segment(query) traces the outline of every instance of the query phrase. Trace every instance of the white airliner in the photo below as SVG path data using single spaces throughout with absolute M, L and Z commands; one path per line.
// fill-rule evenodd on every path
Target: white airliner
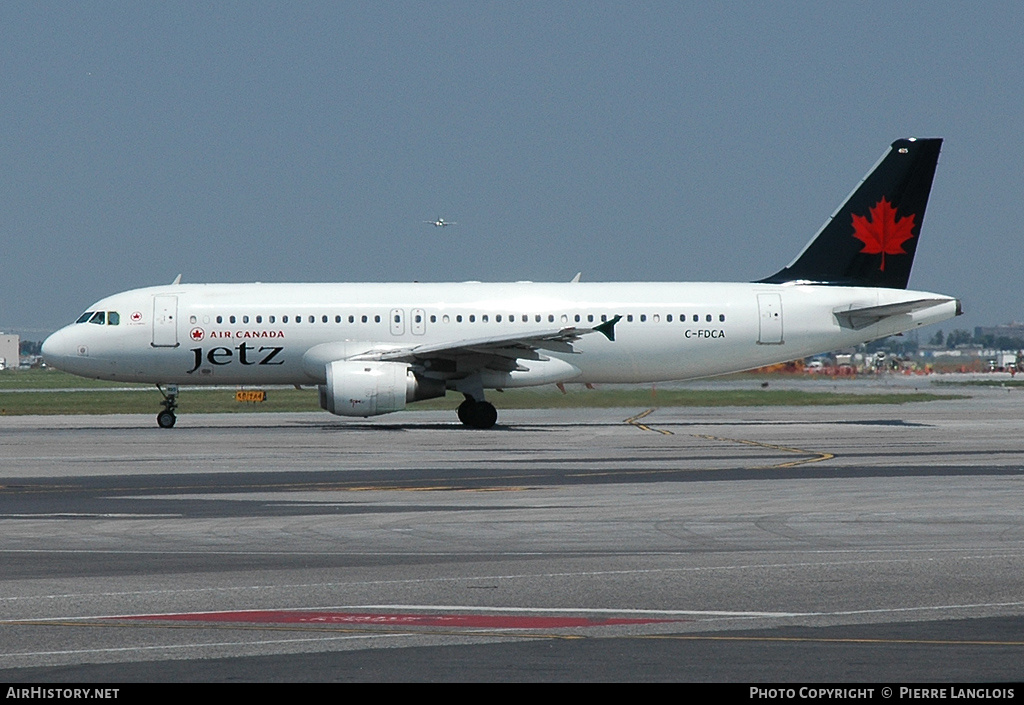
M 457 224 L 456 222 L 452 222 L 446 221 L 440 217 L 433 221 L 422 221 L 425 223 L 433 225 L 436 227 L 445 227 Z
M 365 417 L 403 410 L 409 402 L 444 396 L 449 389 L 465 396 L 457 415 L 465 426 L 490 429 L 498 419 L 495 407 L 485 400 L 485 390 L 562 383 L 632 383 L 690 379 L 744 370 L 862 343 L 958 316 L 961 302 L 946 295 L 905 290 L 941 145 L 941 139 L 898 139 L 790 265 L 755 283 L 526 283 L 180 284 L 117 293 L 92 305 L 78 320 L 49 336 L 42 349 L 47 364 L 81 376 L 118 381 L 155 383 L 164 395 L 158 425 L 174 426 L 179 385 L 238 384 L 319 385 L 321 407 L 336 415 Z

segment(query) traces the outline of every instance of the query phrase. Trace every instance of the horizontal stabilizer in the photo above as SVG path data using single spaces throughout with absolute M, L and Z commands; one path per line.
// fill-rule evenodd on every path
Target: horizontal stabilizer
M 950 299 L 944 298 L 929 298 L 850 310 L 836 311 L 834 313 L 841 327 L 848 328 L 854 330 L 860 330 L 892 316 L 907 314 L 944 304 L 949 303 Z M 960 311 L 960 305 L 958 300 L 957 305 L 958 316 Z

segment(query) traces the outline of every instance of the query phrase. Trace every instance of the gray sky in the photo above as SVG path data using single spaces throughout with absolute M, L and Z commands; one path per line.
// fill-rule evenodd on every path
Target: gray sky
M 910 286 L 960 296 L 968 314 L 946 326 L 963 328 L 1024 319 L 1024 250 L 1018 221 L 1024 188 L 1024 57 L 1024 3 L 879 3 L 473 2 L 88 2 L 2 2 L 0 10 L 0 258 L 0 329 L 38 340 L 108 293 L 172 281 L 308 281 L 568 280 L 581 269 L 586 280 L 746 281 L 766 276 L 786 265 L 896 137 L 937 136 L 946 138 Z M 439 215 L 459 224 L 442 230 L 420 222 Z

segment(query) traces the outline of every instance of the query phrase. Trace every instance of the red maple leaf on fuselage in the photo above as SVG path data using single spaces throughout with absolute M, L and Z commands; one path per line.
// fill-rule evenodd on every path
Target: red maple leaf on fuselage
M 869 212 L 871 218 L 854 214 L 852 218 L 854 231 L 852 236 L 864 242 L 864 247 L 860 252 L 870 254 L 882 254 L 880 271 L 885 271 L 885 255 L 907 254 L 903 248 L 903 243 L 913 237 L 915 214 L 896 219 L 896 210 L 884 196 Z

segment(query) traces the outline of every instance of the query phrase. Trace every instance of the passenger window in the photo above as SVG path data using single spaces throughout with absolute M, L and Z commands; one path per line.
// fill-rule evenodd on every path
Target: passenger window
M 261 315 L 257 315 L 255 319 L 255 321 L 257 324 L 261 324 L 262 322 L 262 317 Z
M 376 315 L 374 318 L 374 319 L 376 323 L 380 323 L 381 322 L 381 318 L 380 315 Z
M 692 317 L 693 322 L 699 322 L 699 315 L 695 314 Z
M 535 322 L 541 322 L 541 316 L 540 314 L 536 314 L 535 317 Z
M 502 316 L 501 314 L 497 314 L 495 319 L 498 323 L 502 322 Z M 486 321 L 486 316 L 485 319 Z
M 197 323 L 197 318 L 194 314 L 189 317 L 189 321 L 192 325 L 193 324 Z
M 482 323 L 483 322 L 487 322 L 489 321 L 489 317 L 487 314 L 483 314 L 481 318 Z M 501 318 L 500 315 L 496 317 L 497 322 L 501 322 Z
M 223 323 L 223 317 L 220 315 L 219 314 L 216 318 L 216 322 L 219 324 Z
M 328 323 L 328 319 L 329 320 L 327 315 L 323 315 L 322 318 L 322 323 Z
M 627 317 L 627 322 L 633 322 L 633 314 L 628 314 Z
M 364 314 L 361 318 L 361 322 L 363 323 L 367 323 L 368 321 L 368 317 L 365 315 Z
M 721 322 L 725 322 L 725 316 L 724 314 L 720 314 L 719 317 L 719 321 Z
M 105 312 L 99 311 L 94 313 L 92 317 L 89 319 L 89 323 L 100 325 L 105 325 Z
M 553 323 L 555 319 L 554 315 L 549 314 L 548 317 L 548 322 L 549 322 Z
M 268 320 L 269 320 L 269 323 L 274 324 L 276 319 L 275 316 L 271 315 Z
M 282 317 L 282 322 L 284 323 L 288 323 L 289 317 L 286 315 Z
M 461 323 L 463 319 L 462 315 L 457 315 L 456 318 L 456 322 Z
M 469 322 L 471 323 L 475 322 L 475 315 L 470 315 L 469 318 Z
M 229 317 L 229 321 L 232 325 L 233 324 L 236 322 L 236 317 L 233 315 Z
M 581 316 L 578 314 L 577 313 L 574 317 L 574 321 L 578 323 L 579 322 L 581 321 Z
M 107 315 L 107 325 L 119 325 L 120 317 L 118 312 L 110 311 Z
M 673 321 L 673 317 L 672 314 L 668 314 L 666 317 L 666 322 L 672 323 L 671 322 Z
M 642 322 L 646 322 L 647 318 L 646 314 L 641 314 L 640 317 L 640 321 Z
M 594 317 L 593 314 L 588 314 L 587 318 L 588 322 L 592 322 L 594 321 Z
M 707 314 L 706 316 L 706 320 L 707 322 L 711 322 L 712 320 L 712 316 L 711 314 Z
M 652 317 L 652 321 L 655 322 L 660 322 L 660 315 L 658 314 L 654 314 Z
M 349 315 L 348 317 L 348 321 L 349 323 L 353 323 L 355 322 L 355 318 L 354 315 Z
M 243 324 L 248 324 L 249 322 L 249 318 L 246 314 L 246 316 L 243 316 L 242 320 Z

